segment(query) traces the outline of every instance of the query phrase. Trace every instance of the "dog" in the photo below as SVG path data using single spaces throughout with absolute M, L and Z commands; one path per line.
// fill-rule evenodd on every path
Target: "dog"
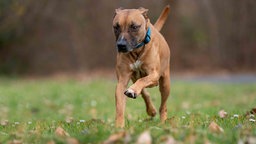
M 167 118 L 167 109 L 166 105 L 170 90 L 170 50 L 165 38 L 159 33 L 166 20 L 170 9 L 169 5 L 167 5 L 162 12 L 154 25 L 151 24 L 147 14 L 149 10 L 144 8 L 134 9 L 127 9 L 119 8 L 115 10 L 115 14 L 113 20 L 113 29 L 116 40 L 117 57 L 116 66 L 116 73 L 118 82 L 116 88 L 115 96 L 116 104 L 116 114 L 115 123 L 116 127 L 125 127 L 124 115 L 126 104 L 126 96 L 134 99 L 141 94 L 145 102 L 147 114 L 153 118 L 157 112 L 150 98 L 149 93 L 144 89 L 159 85 L 159 89 L 161 94 L 161 104 L 159 109 L 160 119 L 164 122 Z M 131 79 L 133 84 L 127 89 L 128 84 Z

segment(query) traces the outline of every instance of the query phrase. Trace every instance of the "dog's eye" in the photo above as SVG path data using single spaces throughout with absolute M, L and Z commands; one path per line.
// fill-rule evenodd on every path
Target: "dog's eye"
M 133 30 L 136 30 L 141 27 L 139 25 L 135 25 L 133 24 L 129 27 Z
M 120 25 L 119 24 L 115 24 L 117 25 L 113 26 L 114 32 L 117 37 L 120 33 L 121 31 Z
M 117 24 L 114 26 L 113 27 L 115 31 L 120 29 L 120 25 L 118 24 Z

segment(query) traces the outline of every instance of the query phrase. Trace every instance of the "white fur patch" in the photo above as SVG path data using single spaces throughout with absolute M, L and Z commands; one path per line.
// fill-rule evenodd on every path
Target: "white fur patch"
M 135 93 L 134 90 L 130 89 L 127 89 L 127 92 L 135 94 L 133 93 Z
M 141 68 L 142 62 L 138 60 L 134 63 L 132 64 L 130 64 L 130 68 L 134 71 L 139 71 Z

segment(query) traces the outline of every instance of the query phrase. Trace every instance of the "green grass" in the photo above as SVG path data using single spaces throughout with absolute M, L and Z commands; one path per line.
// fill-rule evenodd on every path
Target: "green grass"
M 115 103 L 114 94 L 116 81 L 107 79 L 99 79 L 86 81 L 68 80 L 28 80 L 20 79 L 0 78 L 0 121 L 8 120 L 8 124 L 4 124 L 0 125 L 0 143 L 7 143 L 16 140 L 26 143 L 46 143 L 50 141 L 57 143 L 67 143 L 66 138 L 60 137 L 55 135 L 56 128 L 60 126 L 66 130 L 70 135 L 81 143 L 101 143 L 107 139 L 110 135 L 124 130 L 131 136 L 130 143 L 135 143 L 140 134 L 145 130 L 149 130 L 154 143 L 163 143 L 168 136 L 172 136 L 177 141 L 181 143 L 203 143 L 207 142 L 216 143 L 236 143 L 240 140 L 244 140 L 249 137 L 256 137 L 256 122 L 250 122 L 248 117 L 245 113 L 256 107 L 256 84 L 223 84 L 215 83 L 183 82 L 176 81 L 172 82 L 171 91 L 171 95 L 168 100 L 168 120 L 164 124 L 160 122 L 158 114 L 154 119 L 149 119 L 145 110 L 145 105 L 141 97 L 134 100 L 128 98 L 126 109 L 126 125 L 124 129 L 118 129 L 114 127 L 115 109 Z M 158 108 L 160 103 L 160 96 L 157 87 L 149 90 L 149 91 L 156 107 Z M 213 133 L 208 130 L 208 126 L 213 120 L 224 129 L 224 133 Z M 223 108 L 228 114 L 227 118 L 222 119 L 218 117 L 218 112 Z M 65 120 L 72 117 L 73 121 L 69 123 Z M 232 116 L 238 114 L 238 118 Z

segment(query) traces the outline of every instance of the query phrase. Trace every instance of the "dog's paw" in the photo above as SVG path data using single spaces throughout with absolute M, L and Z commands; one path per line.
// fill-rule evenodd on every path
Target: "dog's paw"
M 157 112 L 155 108 L 156 107 L 150 107 L 152 108 L 147 108 L 147 114 L 152 117 L 156 116 Z
M 124 93 L 127 97 L 131 98 L 136 99 L 137 95 L 134 91 L 135 90 L 129 89 L 124 92 Z

